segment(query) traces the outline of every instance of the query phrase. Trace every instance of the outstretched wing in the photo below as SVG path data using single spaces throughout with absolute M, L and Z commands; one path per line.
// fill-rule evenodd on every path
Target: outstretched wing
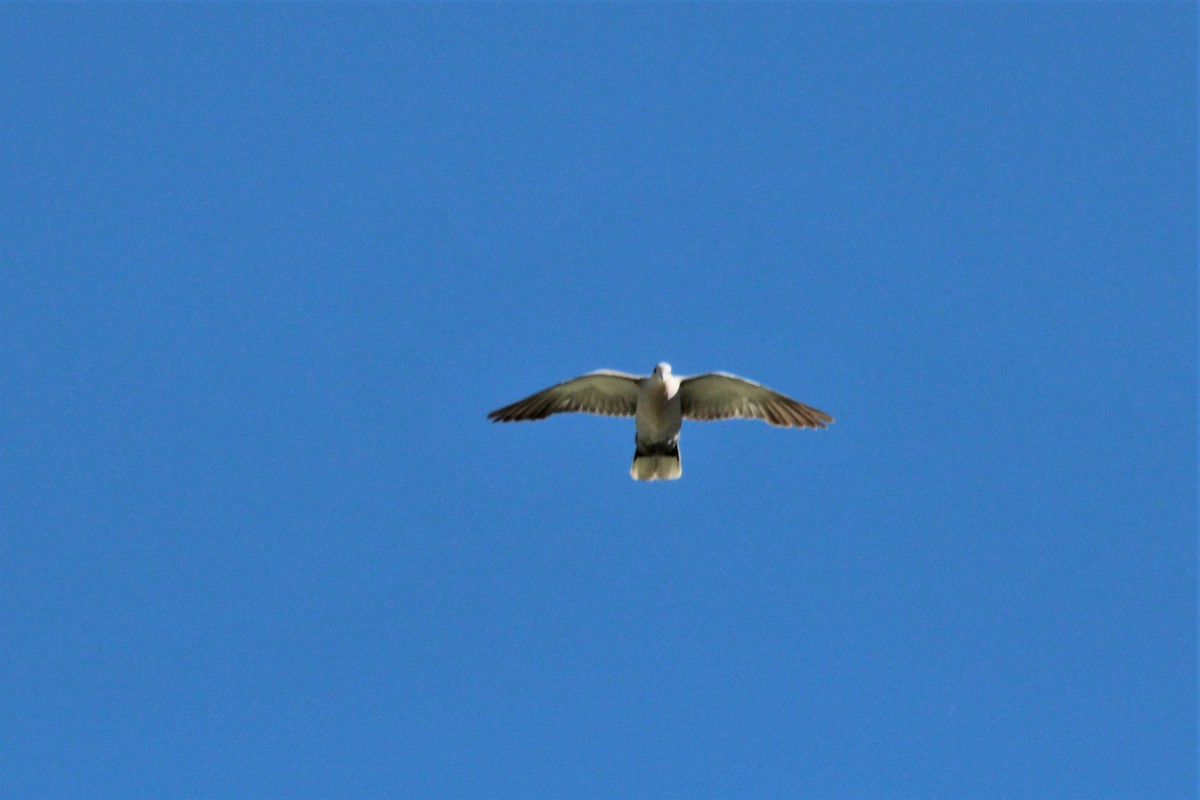
M 834 420 L 830 415 L 796 401 L 757 383 L 727 373 L 715 372 L 682 379 L 680 390 L 682 413 L 685 419 L 706 421 L 734 418 L 760 419 L 774 426 L 823 428 Z
M 570 412 L 581 412 L 612 416 L 634 416 L 636 408 L 638 393 L 638 377 L 630 374 L 607 370 L 600 370 L 558 384 L 517 402 L 489 413 L 488 417 L 494 422 L 505 422 L 543 419 L 555 413 Z

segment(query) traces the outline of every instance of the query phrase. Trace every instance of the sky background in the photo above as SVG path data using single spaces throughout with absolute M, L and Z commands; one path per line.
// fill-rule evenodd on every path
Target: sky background
M 0 792 L 7 798 L 1184 798 L 1196 793 L 1197 515 L 1197 9 L 1185 4 L 396 5 L 384 4 L 5 4 L 0 10 L 1 597 Z M 755 422 L 685 424 L 682 481 L 631 482 L 632 421 L 580 416 L 498 427 L 487 411 L 597 367 L 646 373 L 662 359 L 684 374 L 723 369 L 758 380 L 837 417 L 827 431 L 784 431 Z

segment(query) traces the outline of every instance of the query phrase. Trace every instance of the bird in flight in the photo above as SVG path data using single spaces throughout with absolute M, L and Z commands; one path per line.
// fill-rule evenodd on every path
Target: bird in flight
M 635 450 L 630 477 L 643 481 L 678 479 L 682 473 L 678 442 L 683 419 L 704 421 L 737 418 L 760 419 L 774 426 L 804 428 L 823 428 L 834 420 L 831 416 L 752 381 L 722 372 L 683 377 L 673 375 L 669 363 L 658 363 L 650 376 L 639 376 L 611 370 L 599 370 L 555 385 L 488 414 L 493 423 L 543 419 L 555 413 L 578 412 L 635 418 Z

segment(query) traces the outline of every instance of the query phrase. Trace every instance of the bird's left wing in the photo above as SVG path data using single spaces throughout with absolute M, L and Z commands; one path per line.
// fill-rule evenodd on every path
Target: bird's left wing
M 543 419 L 555 413 L 570 412 L 581 412 L 612 416 L 633 416 L 636 410 L 638 391 L 638 377 L 630 374 L 607 370 L 600 370 L 569 380 L 546 389 L 517 402 L 489 413 L 488 417 L 494 422 L 505 422 Z
M 834 420 L 830 415 L 796 401 L 755 382 L 726 373 L 716 372 L 684 378 L 681 382 L 680 391 L 683 418 L 695 420 L 716 420 L 734 418 L 760 419 L 776 426 L 807 428 L 823 428 Z

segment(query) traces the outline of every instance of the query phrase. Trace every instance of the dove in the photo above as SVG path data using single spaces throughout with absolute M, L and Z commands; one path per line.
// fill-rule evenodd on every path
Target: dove
M 672 480 L 682 477 L 679 438 L 683 420 L 707 421 L 740 418 L 761 420 L 778 427 L 824 428 L 834 420 L 829 414 L 801 403 L 753 381 L 721 371 L 689 376 L 676 376 L 666 362 L 657 364 L 650 375 L 642 376 L 611 370 L 599 370 L 565 381 L 487 414 L 493 422 L 512 422 L 544 419 L 554 414 L 575 412 L 635 418 L 635 450 L 630 475 L 639 481 Z

